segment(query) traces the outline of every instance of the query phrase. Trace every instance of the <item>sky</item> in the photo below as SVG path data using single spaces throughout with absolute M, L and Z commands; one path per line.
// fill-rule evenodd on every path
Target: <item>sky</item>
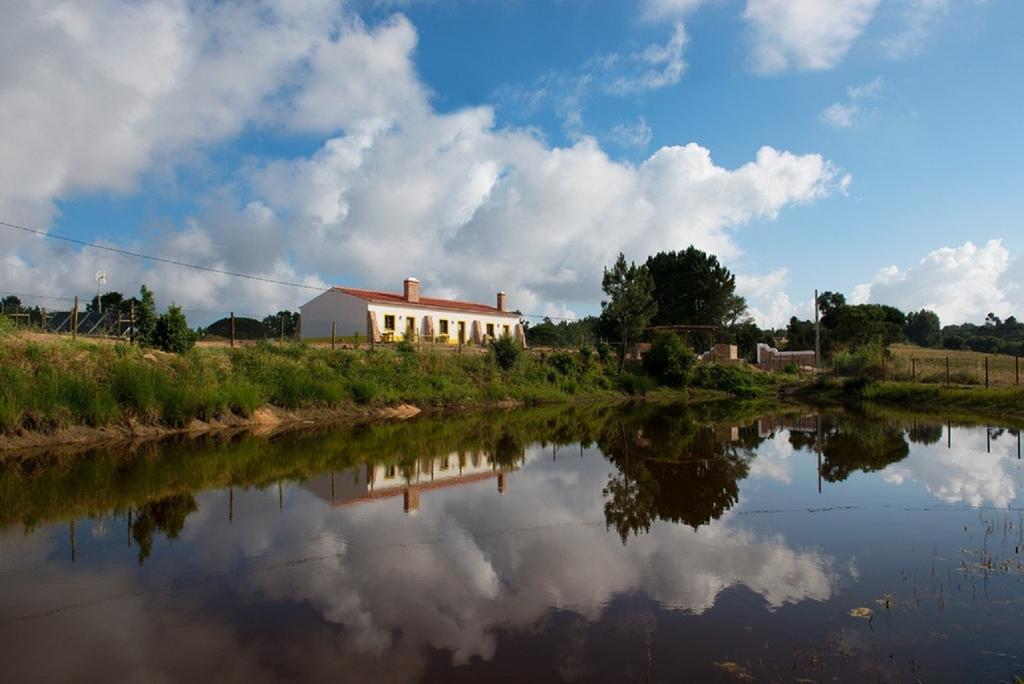
M 1011 0 L 460 0 L 350 1 L 20 0 L 0 7 L 0 220 L 89 242 L 316 288 L 337 284 L 400 291 L 403 278 L 417 276 L 426 295 L 491 302 L 499 289 L 524 314 L 572 317 L 599 312 L 601 271 L 622 251 L 631 261 L 693 245 L 717 255 L 734 273 L 756 323 L 780 326 L 792 315 L 810 317 L 814 289 L 844 292 L 850 300 L 936 310 L 944 324 L 1024 313 L 1024 77 L 1024 4 Z M 65 297 L 95 293 L 97 270 L 107 273 L 107 289 L 131 292 L 148 283 L 161 305 L 180 303 L 193 323 L 208 322 L 229 311 L 258 316 L 304 303 L 316 292 L 125 257 L 0 227 L 0 291 L 22 293 L 24 302 L 59 308 Z

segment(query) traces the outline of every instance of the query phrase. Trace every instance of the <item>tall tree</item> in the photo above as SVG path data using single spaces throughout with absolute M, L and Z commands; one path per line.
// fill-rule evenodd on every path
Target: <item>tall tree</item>
M 725 326 L 740 320 L 746 310 L 746 301 L 735 292 L 735 276 L 715 257 L 691 246 L 684 251 L 661 252 L 648 258 L 646 265 L 654 282 L 654 297 L 659 307 L 652 323 L 658 325 L 676 325 L 680 324 Z
M 906 322 L 904 328 L 905 335 L 911 341 L 923 347 L 938 347 L 941 342 L 941 329 L 939 317 L 934 311 L 923 309 L 918 312 L 911 312 L 906 315 Z
M 133 340 L 144 346 L 152 344 L 157 320 L 157 314 L 154 294 L 144 283 L 140 289 L 139 303 L 136 308 L 133 335 Z
M 612 269 L 604 269 L 602 284 L 602 289 L 610 299 L 602 302 L 602 314 L 619 339 L 619 367 L 621 371 L 624 366 L 627 346 L 639 339 L 652 317 L 657 313 L 658 306 L 653 297 L 654 282 L 647 268 L 631 262 L 627 264 L 624 255 L 620 253 Z

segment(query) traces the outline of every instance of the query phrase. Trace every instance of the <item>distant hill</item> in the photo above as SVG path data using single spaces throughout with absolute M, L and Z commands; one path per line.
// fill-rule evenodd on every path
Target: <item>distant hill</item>
M 252 318 L 235 317 L 235 338 L 239 340 L 261 340 L 267 337 L 267 329 L 263 322 Z M 223 318 L 207 326 L 206 335 L 230 339 L 231 333 L 231 323 L 230 318 Z

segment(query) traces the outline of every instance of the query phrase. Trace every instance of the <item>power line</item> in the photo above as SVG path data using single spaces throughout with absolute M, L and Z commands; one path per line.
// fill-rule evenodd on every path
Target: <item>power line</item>
M 246 279 L 277 285 L 319 291 L 323 291 L 324 287 L 281 280 L 250 274 L 225 270 L 212 267 L 189 263 L 174 259 L 141 253 L 78 239 L 7 222 L 0 220 L 0 226 L 42 237 L 78 245 L 84 247 L 105 251 L 121 255 L 190 269 Z M 578 318 L 562 317 L 519 313 L 524 318 L 542 319 L 546 318 L 563 321 L 578 321 Z

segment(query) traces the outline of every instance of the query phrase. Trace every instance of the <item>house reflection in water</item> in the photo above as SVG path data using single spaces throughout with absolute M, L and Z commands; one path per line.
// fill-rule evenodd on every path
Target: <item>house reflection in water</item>
M 498 464 L 490 453 L 480 451 L 454 452 L 443 456 L 419 459 L 401 464 L 369 463 L 353 468 L 319 475 L 303 483 L 305 488 L 333 506 L 347 506 L 401 496 L 405 512 L 414 513 L 419 509 L 421 492 L 495 479 L 498 493 L 504 493 L 508 485 L 508 475 L 522 464 L 525 458 L 525 452 L 520 454 L 514 463 Z

